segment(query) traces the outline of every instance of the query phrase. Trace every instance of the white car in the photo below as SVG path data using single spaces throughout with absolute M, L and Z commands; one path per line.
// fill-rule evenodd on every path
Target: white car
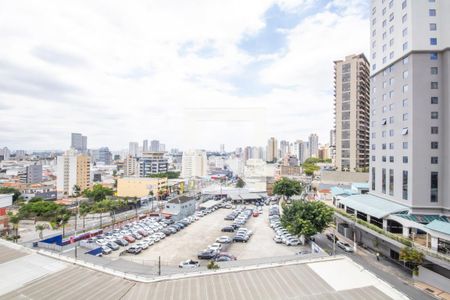
M 150 238 L 146 238 L 141 241 L 144 242 L 148 244 L 148 246 L 150 246 L 154 244 L 154 240 Z
M 136 246 L 139 247 L 140 247 L 144 250 L 149 248 L 149 244 L 143 241 L 141 241 L 137 243 Z
M 220 251 L 220 250 L 222 247 L 223 246 L 219 243 L 214 243 L 208 247 L 211 250 L 218 251 L 216 252 Z
M 200 266 L 200 263 L 197 261 L 189 260 L 185 260 L 187 261 L 180 262 L 179 267 L 180 268 L 196 268 Z
M 288 240 L 287 238 L 286 245 L 289 246 L 296 246 L 300 244 L 300 241 L 298 239 L 294 238 L 289 238 Z
M 216 241 L 218 243 L 231 243 L 232 241 L 232 239 L 230 237 L 226 236 L 221 236 L 217 238 Z
M 353 248 L 347 243 L 346 242 L 338 241 L 336 244 L 337 246 L 347 252 L 353 252 Z
M 250 230 L 246 228 L 239 228 L 236 233 L 240 233 L 240 232 L 244 233 L 249 236 L 253 235 L 253 232 Z

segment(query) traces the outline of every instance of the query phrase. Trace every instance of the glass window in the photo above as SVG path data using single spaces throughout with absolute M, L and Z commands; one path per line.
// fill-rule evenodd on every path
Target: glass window
M 403 121 L 407 121 L 408 119 L 408 113 L 404 113 L 403 116 Z
M 382 162 L 386 162 L 386 156 L 382 156 Z
M 404 14 L 402 17 L 402 23 L 405 23 L 407 20 L 407 14 Z
M 409 75 L 409 74 L 408 70 L 407 70 L 403 72 L 403 79 L 407 79 Z
M 394 123 L 394 116 L 391 116 L 389 119 L 389 123 L 392 124 Z
M 394 143 L 390 143 L 389 145 L 389 149 L 392 150 L 394 150 Z
M 404 28 L 402 32 L 403 37 L 406 37 L 408 33 L 408 28 Z
M 402 106 L 404 107 L 407 107 L 408 105 L 408 99 L 404 99 L 402 102 Z
M 407 6 L 407 1 L 405 0 L 402 2 L 402 9 L 405 9 Z
M 431 134 L 438 134 L 438 130 L 439 131 L 438 127 L 431 127 Z
M 439 113 L 437 112 L 431 112 L 431 119 L 438 119 L 439 115 Z
M 404 85 L 403 88 L 403 93 L 404 93 L 408 92 L 409 88 L 409 86 L 408 85 Z
M 403 156 L 403 163 L 408 163 L 408 156 Z
M 438 172 L 431 172 L 431 190 L 430 201 L 433 202 L 437 202 L 438 200 Z
M 404 42 L 406 43 L 403 43 L 403 50 L 407 50 L 408 48 L 408 42 Z
M 438 67 L 431 67 L 431 71 L 430 69 L 431 75 L 437 75 L 438 73 Z
M 429 24 L 430 26 L 430 31 L 436 31 L 437 29 L 437 24 L 435 23 L 431 23 Z
M 431 89 L 438 89 L 438 82 L 431 82 Z
M 438 102 L 438 97 L 431 97 L 431 104 L 438 104 L 439 100 Z
M 394 163 L 394 156 L 390 156 L 389 159 L 390 163 Z
M 393 137 L 394 135 L 394 129 L 390 129 L 389 132 L 390 137 Z
M 433 60 L 437 60 L 438 58 L 438 53 L 434 52 L 430 54 L 430 59 Z
M 382 170 L 382 193 L 384 193 L 385 195 L 386 191 L 386 170 L 384 167 Z
M 402 197 L 404 200 L 408 200 L 408 171 L 404 170 L 402 176 L 403 174 L 402 183 Z
M 408 142 L 403 142 L 402 146 L 403 144 L 403 149 L 406 149 L 404 150 L 408 149 Z
M 409 63 L 409 57 L 405 57 L 403 60 L 403 64 L 405 65 Z
M 431 149 L 438 149 L 438 147 L 439 143 L 435 141 L 433 142 L 431 142 Z
M 430 38 L 430 45 L 437 45 L 437 38 Z
M 436 16 L 436 9 L 429 9 L 429 16 Z
M 402 135 L 407 135 L 408 133 L 408 128 L 403 128 L 402 131 Z
M 372 179 L 371 177 L 372 181 L 372 190 L 375 190 L 376 179 L 375 172 L 376 172 L 374 167 L 372 167 L 372 173 L 371 175 Z
M 393 196 L 394 194 L 394 171 L 395 170 L 391 169 L 389 171 L 389 195 Z
M 431 157 L 431 164 L 438 164 L 438 157 Z

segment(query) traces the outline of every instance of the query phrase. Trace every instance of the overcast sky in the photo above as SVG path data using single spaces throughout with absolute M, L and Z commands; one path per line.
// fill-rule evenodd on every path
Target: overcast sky
M 0 0 L 0 147 L 7 146 L 11 149 L 67 149 L 70 145 L 70 132 L 80 132 L 88 136 L 88 148 L 107 146 L 115 150 L 127 148 L 130 141 L 158 139 L 169 147 L 219 149 L 219 144 L 225 144 L 227 151 L 245 145 L 264 145 L 270 136 L 293 141 L 306 138 L 311 133 L 318 133 L 322 143 L 327 143 L 333 124 L 333 61 L 355 53 L 367 52 L 369 43 L 368 0 L 225 0 L 67 1 L 50 1 Z

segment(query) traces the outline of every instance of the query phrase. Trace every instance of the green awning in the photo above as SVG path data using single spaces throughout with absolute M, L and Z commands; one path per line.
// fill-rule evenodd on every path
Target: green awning
M 355 210 L 380 219 L 394 213 L 406 212 L 408 211 L 408 207 L 399 204 L 376 196 L 369 194 L 365 194 L 361 195 L 353 195 L 343 199 L 339 200 L 339 203 Z

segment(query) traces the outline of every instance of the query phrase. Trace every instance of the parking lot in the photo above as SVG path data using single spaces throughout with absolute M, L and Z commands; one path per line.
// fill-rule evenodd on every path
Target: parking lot
M 138 255 L 127 254 L 120 257 L 136 262 L 152 261 L 156 262 L 160 256 L 163 265 L 177 265 L 182 261 L 189 259 L 198 260 L 197 257 L 198 252 L 206 248 L 215 241 L 217 237 L 226 235 L 232 238 L 235 234 L 221 232 L 221 228 L 232 223 L 232 221 L 227 221 L 223 218 L 233 210 L 229 209 L 221 208 L 201 218 L 176 234 L 169 236 L 145 250 Z M 268 224 L 268 207 L 263 207 L 263 214 L 256 217 L 251 216 L 244 226 L 253 231 L 253 235 L 247 243 L 231 243 L 226 251 L 236 256 L 238 260 L 262 258 L 268 257 L 292 255 L 304 249 L 302 246 L 286 246 L 282 244 L 277 244 L 272 240 L 274 233 Z M 116 251 L 106 257 L 113 258 L 118 256 L 120 252 Z

